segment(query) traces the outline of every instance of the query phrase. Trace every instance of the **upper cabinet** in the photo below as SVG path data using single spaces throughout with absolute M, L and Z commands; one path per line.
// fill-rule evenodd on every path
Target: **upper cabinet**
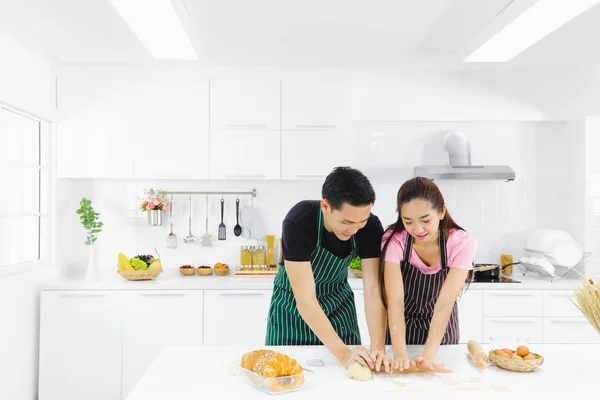
M 135 80 L 134 88 L 135 98 L 134 114 L 135 124 L 135 151 L 133 152 L 135 161 L 135 178 L 151 178 L 209 179 L 209 85 L 207 80 L 189 78 L 145 78 Z
M 283 80 L 282 85 L 282 130 L 346 130 L 350 128 L 352 92 L 351 86 L 348 82 L 338 81 L 306 80 Z
M 281 89 L 279 80 L 252 80 L 230 79 L 215 79 L 210 82 L 210 121 L 211 129 L 223 130 L 228 129 L 236 129 L 281 130 Z
M 133 116 L 131 112 L 133 101 L 133 84 L 131 79 L 120 77 L 98 76 L 87 74 L 62 76 L 58 78 L 57 173 L 58 178 L 133 178 L 134 155 Z

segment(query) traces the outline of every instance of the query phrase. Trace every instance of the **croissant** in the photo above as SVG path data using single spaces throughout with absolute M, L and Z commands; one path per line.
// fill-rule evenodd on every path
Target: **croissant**
M 240 363 L 241 367 L 252 371 L 258 375 L 268 379 L 269 389 L 273 392 L 278 392 L 295 389 L 301 386 L 304 382 L 303 369 L 299 363 L 294 359 L 284 354 L 268 350 L 258 350 L 247 353 L 243 355 Z M 290 377 L 287 379 L 271 379 L 274 378 L 281 378 L 283 377 Z

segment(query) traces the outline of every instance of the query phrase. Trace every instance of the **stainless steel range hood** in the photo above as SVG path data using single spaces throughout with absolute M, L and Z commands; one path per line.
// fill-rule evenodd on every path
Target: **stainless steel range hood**
M 516 173 L 507 165 L 471 165 L 470 145 L 462 133 L 454 131 L 448 131 L 444 137 L 444 149 L 448 152 L 449 158 L 449 164 L 445 165 L 423 165 L 414 167 L 414 175 L 440 180 L 444 179 L 449 180 L 502 180 L 511 181 L 515 179 Z

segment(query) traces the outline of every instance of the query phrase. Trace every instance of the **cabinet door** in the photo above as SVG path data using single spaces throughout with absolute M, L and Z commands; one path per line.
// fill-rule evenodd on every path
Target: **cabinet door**
M 364 290 L 353 290 L 355 301 L 356 310 L 359 329 L 360 332 L 362 345 L 368 346 L 370 343 L 370 339 L 367 322 L 366 316 L 365 305 Z
M 238 345 L 261 346 L 265 344 L 268 313 L 272 291 L 258 290 L 206 290 L 204 294 L 205 314 L 204 346 L 219 345 L 229 346 L 234 343 Z
M 484 318 L 483 331 L 484 336 L 482 342 L 489 343 L 492 336 L 503 338 L 512 338 L 516 341 L 532 343 L 542 343 L 543 335 L 543 322 L 541 317 L 491 317 L 489 318 Z
M 207 179 L 209 175 L 209 166 L 208 81 L 196 79 L 165 78 L 135 80 L 135 106 L 134 110 L 135 122 L 135 178 L 160 178 Z
M 345 130 L 349 128 L 351 119 L 350 114 L 352 93 L 350 84 L 346 82 L 301 80 L 283 80 L 282 85 L 282 129 L 287 130 Z
M 281 175 L 280 160 L 280 131 L 254 130 L 211 130 L 210 151 L 210 179 L 280 179 Z
M 41 296 L 39 382 L 39 400 L 59 399 L 64 400 L 96 399 L 101 400 L 117 400 L 121 398 L 121 354 L 122 323 L 121 306 L 118 293 L 97 291 L 71 291 L 67 292 L 55 291 L 42 291 Z
M 160 290 L 158 291 L 143 291 L 126 293 L 125 307 L 123 313 L 123 367 L 122 395 L 125 399 L 165 346 L 201 346 L 203 339 L 203 298 L 202 291 L 190 291 L 180 290 L 174 291 Z
M 461 343 L 466 343 L 470 340 L 475 340 L 479 342 L 483 341 L 483 294 L 481 290 L 472 290 L 470 289 L 465 292 L 462 295 L 458 300 L 459 326 Z
M 133 95 L 133 83 L 132 79 L 89 75 L 83 76 L 62 76 L 58 78 L 57 145 L 57 178 L 133 178 L 134 150 L 133 117 L 131 111 L 134 102 Z
M 349 131 L 299 131 L 282 131 L 282 179 L 317 179 L 322 180 L 337 166 L 352 166 L 354 159 L 354 144 Z
M 233 80 L 217 79 L 210 82 L 210 119 L 211 129 L 252 129 L 281 130 L 280 80 Z

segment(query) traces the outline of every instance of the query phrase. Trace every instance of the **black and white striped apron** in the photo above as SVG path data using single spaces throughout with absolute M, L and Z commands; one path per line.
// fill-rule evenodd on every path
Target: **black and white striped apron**
M 406 328 L 406 345 L 424 345 L 427 338 L 435 306 L 448 273 L 446 244 L 444 232 L 439 229 L 440 271 L 434 274 L 425 274 L 409 263 L 413 245 L 413 237 L 408 233 L 405 246 L 404 257 L 400 267 L 401 269 L 404 287 L 404 308 Z M 458 308 L 455 302 L 441 345 L 458 344 L 459 340 Z
M 361 344 L 353 292 L 348 282 L 348 267 L 358 253 L 354 236 L 351 237 L 352 249 L 349 255 L 343 259 L 338 257 L 322 247 L 323 219 L 321 209 L 317 215 L 318 230 L 318 237 L 316 247 L 311 255 L 310 261 L 315 281 L 316 294 L 318 302 L 340 338 L 346 345 L 357 345 Z M 323 345 L 303 319 L 297 309 L 296 302 L 285 268 L 281 266 L 274 280 L 274 288 L 268 316 L 266 339 L 266 345 L 272 346 L 281 345 Z

